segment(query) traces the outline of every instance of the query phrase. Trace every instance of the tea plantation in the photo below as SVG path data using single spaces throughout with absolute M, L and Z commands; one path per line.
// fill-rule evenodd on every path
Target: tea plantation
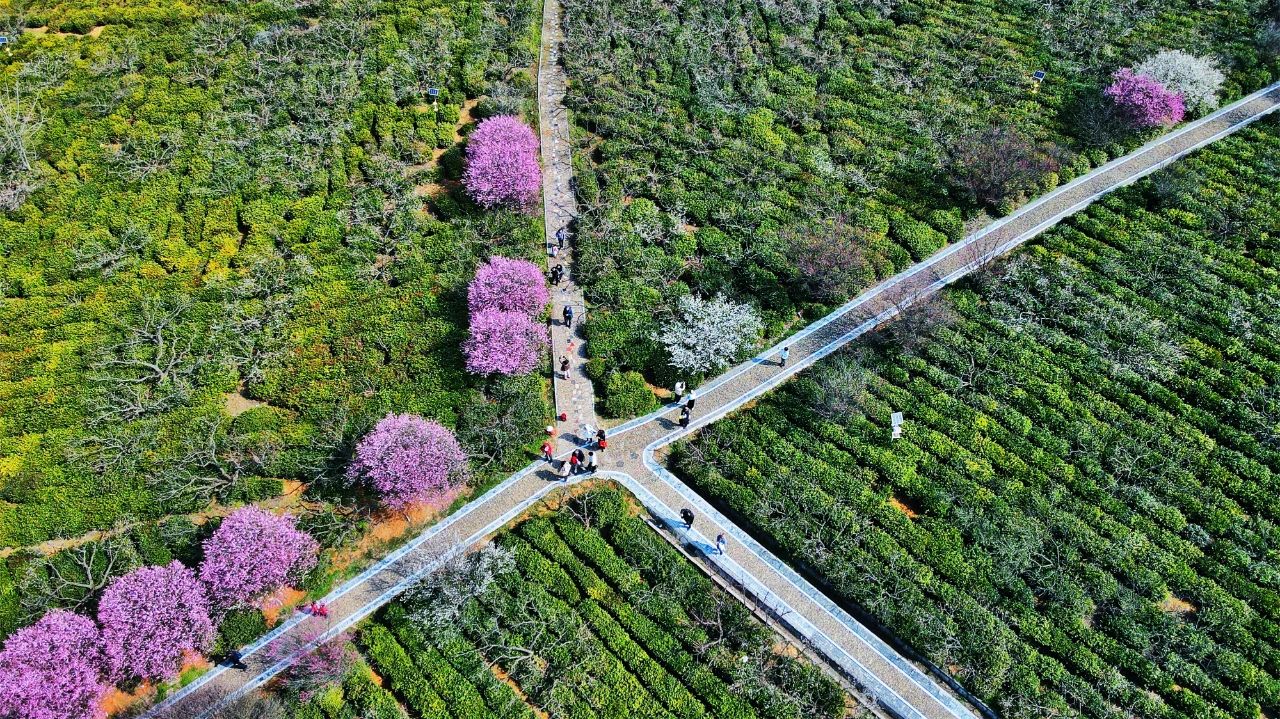
M 564 62 L 573 82 L 567 99 L 575 124 L 575 169 L 580 203 L 580 265 L 595 312 L 587 328 L 604 398 L 631 387 L 610 374 L 635 370 L 667 388 L 679 379 L 656 337 L 682 294 L 724 295 L 757 308 L 772 338 L 963 236 L 966 221 L 984 208 L 998 214 L 1129 149 L 1146 137 L 1116 124 L 1101 93 L 1113 72 L 1168 47 L 1214 58 L 1226 72 L 1225 98 L 1261 87 L 1277 76 L 1274 59 L 1254 43 L 1264 10 L 1252 2 L 997 2 L 992 0 L 853 2 L 694 0 L 660 4 L 641 0 L 568 0 Z M 980 200 L 956 173 L 969 147 L 1020 146 L 1035 169 Z
M 942 323 L 888 328 L 861 346 L 824 364 L 751 409 L 711 427 L 678 451 L 673 463 L 684 476 L 846 602 L 869 613 L 1008 717 L 1253 717 L 1273 715 L 1280 703 L 1280 284 L 1280 124 L 1268 120 L 1104 200 L 974 279 L 945 293 Z M 889 425 L 894 410 L 905 414 L 904 437 L 893 441 Z
M 847 716 L 844 690 L 814 667 L 780 650 L 784 647 L 740 602 L 722 591 L 635 515 L 637 507 L 617 489 L 596 488 L 555 512 L 525 520 L 499 536 L 496 542 L 514 561 L 462 607 L 457 617 L 425 619 L 416 610 L 437 611 L 412 599 L 389 607 L 357 632 L 357 646 L 383 685 L 415 717 L 453 717 L 457 719 L 556 717 L 669 717 L 796 718 Z M 339 695 L 315 698 L 297 707 L 295 719 L 321 719 L 346 716 L 361 703 Z
M 3 2 L 9 53 L 0 59 L 3 113 L 21 143 L 6 145 L 0 204 L 0 547 L 17 548 L 118 526 L 121 540 L 49 568 L 32 569 L 21 550 L 0 566 L 0 635 L 38 616 L 47 605 L 81 606 L 111 578 L 141 564 L 166 563 L 174 553 L 188 561 L 201 531 L 183 518 L 157 525 L 165 517 L 280 495 L 284 481 L 307 485 L 307 529 L 346 535 L 353 513 L 339 483 L 352 442 L 388 411 L 420 413 L 456 430 L 483 478 L 512 469 L 548 413 L 538 375 L 492 380 L 465 374 L 459 346 L 466 332 L 465 284 L 487 256 L 537 257 L 542 232 L 536 217 L 507 210 L 481 211 L 456 188 L 463 134 L 485 115 L 528 111 L 537 46 L 538 7 L 534 3 L 476 1 L 184 3 L 147 0 Z

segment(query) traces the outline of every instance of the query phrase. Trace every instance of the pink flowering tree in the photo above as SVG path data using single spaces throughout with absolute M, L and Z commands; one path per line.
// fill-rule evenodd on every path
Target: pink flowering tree
M 531 262 L 495 256 L 479 267 L 468 289 L 468 301 L 470 312 L 474 314 L 483 310 L 498 310 L 506 312 L 520 312 L 534 318 L 541 313 L 549 301 L 549 294 L 546 281 L 541 269 Z
M 1112 84 L 1105 89 L 1104 94 L 1112 100 L 1120 112 L 1125 115 L 1135 127 L 1146 128 L 1172 125 L 1182 120 L 1186 110 L 1184 99 L 1182 95 L 1169 89 L 1151 76 L 1140 74 L 1127 67 L 1114 73 Z
M 210 600 L 220 610 L 244 605 L 299 578 L 315 565 L 319 545 L 309 534 L 296 528 L 293 517 L 286 515 L 274 515 L 253 505 L 238 510 L 228 516 L 209 539 L 204 542 L 204 558 L 198 575 L 207 588 Z
M 483 375 L 492 374 L 517 375 L 533 371 L 537 366 L 543 350 L 549 343 L 548 333 L 546 328 L 520 312 L 505 312 L 497 310 L 483 310 L 471 314 L 470 335 L 463 345 L 467 371 Z
M 351 483 L 361 483 L 373 490 L 387 507 L 401 509 L 415 503 L 436 501 L 461 485 L 467 479 L 467 458 L 452 432 L 438 423 L 413 415 L 388 414 L 357 445 L 354 458 L 346 473 Z
M 472 199 L 483 207 L 507 206 L 528 209 L 536 202 L 541 184 L 541 174 L 537 156 L 538 141 L 533 131 L 514 116 L 497 116 L 482 121 L 468 139 L 463 183 Z
M 106 661 L 101 648 L 101 634 L 93 619 L 61 609 L 53 609 L 34 624 L 17 631 L 6 640 L 0 655 L 0 716 L 10 719 L 100 719 L 106 715 L 98 704 L 107 689 L 104 679 Z
M 203 651 L 214 637 L 214 627 L 205 590 L 193 571 L 176 561 L 166 566 L 150 566 L 137 569 L 117 579 L 103 592 L 98 611 L 105 651 L 114 678 L 168 679 L 177 675 L 185 653 Z

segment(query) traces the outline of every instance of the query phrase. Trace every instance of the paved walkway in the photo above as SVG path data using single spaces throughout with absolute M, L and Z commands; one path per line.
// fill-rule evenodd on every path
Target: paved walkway
M 973 713 L 885 644 L 663 468 L 654 456 L 661 448 L 735 410 L 890 318 L 918 299 L 945 286 L 1036 235 L 1106 193 L 1130 183 L 1280 107 L 1280 82 L 1197 122 L 1191 123 L 1034 201 L 1013 214 L 874 287 L 822 319 L 700 387 L 696 413 L 688 431 L 676 426 L 674 404 L 612 429 L 603 473 L 620 481 L 669 524 L 679 507 L 692 507 L 699 517 L 688 539 L 705 545 L 720 532 L 731 538 L 727 556 L 712 558 L 731 576 L 836 665 L 842 667 L 889 711 L 904 717 L 969 718 Z M 476 545 L 558 486 L 541 461 L 516 474 L 329 595 L 330 618 L 325 620 L 297 615 L 245 650 L 247 672 L 216 668 L 151 711 L 151 716 L 207 717 L 219 707 L 272 678 L 291 662 L 291 656 L 272 662 L 263 648 L 287 635 L 312 639 L 310 646 L 340 633 L 385 604 L 450 554 Z M 788 345 L 792 356 L 786 367 L 778 366 L 776 352 Z M 550 0 L 543 20 L 556 19 L 558 4 Z M 544 157 L 558 163 L 558 156 L 544 146 Z
M 570 451 L 582 443 L 585 426 L 597 427 L 592 383 L 585 375 L 586 352 L 580 329 L 586 313 L 582 292 L 575 281 L 572 251 L 576 244 L 571 232 L 566 229 L 577 214 L 575 198 L 571 187 L 572 165 L 569 122 L 563 100 L 567 85 L 563 69 L 559 63 L 559 53 L 563 38 L 560 3 L 544 2 L 538 90 L 543 174 L 544 216 L 549 264 L 563 267 L 566 278 L 552 288 L 552 306 L 551 323 L 554 396 L 557 415 L 564 413 L 568 418 L 557 425 L 559 451 Z M 560 362 L 565 356 L 571 361 L 568 374 L 560 374 Z M 563 321 L 565 307 L 571 308 L 574 315 L 571 327 Z M 557 240 L 557 233 L 563 230 L 566 238 L 563 243 Z

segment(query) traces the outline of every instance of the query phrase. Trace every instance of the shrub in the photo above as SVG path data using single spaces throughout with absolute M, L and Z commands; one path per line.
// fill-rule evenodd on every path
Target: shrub
M 1140 63 L 1133 69 L 1136 74 L 1152 78 L 1170 91 L 1180 95 L 1190 110 L 1211 110 L 1217 106 L 1219 93 L 1225 80 L 1225 76 L 1212 59 L 1195 56 L 1181 50 L 1164 50 Z
M 216 644 L 211 650 L 216 653 L 223 652 L 247 645 L 255 640 L 267 631 L 266 620 L 262 612 L 255 608 L 247 608 L 230 611 L 223 617 L 219 625 Z
M 1183 97 L 1150 76 L 1142 75 L 1129 68 L 1124 68 L 1113 74 L 1113 83 L 1105 89 L 1104 94 L 1114 102 L 1117 108 L 1136 128 L 1147 128 L 1171 125 L 1181 121 L 1185 114 L 1185 103 Z
M 462 177 L 468 193 L 482 207 L 508 206 L 525 209 L 531 208 L 540 194 L 541 174 L 537 157 L 538 141 L 532 130 L 513 116 L 499 116 L 483 120 L 469 138 L 466 153 L 466 168 Z
M 628 417 L 642 415 L 658 407 L 657 400 L 640 373 L 635 371 L 615 372 L 609 375 L 605 389 L 603 404 L 605 411 L 612 417 Z
M 499 374 L 512 375 L 525 374 L 534 370 L 542 356 L 542 352 L 549 342 L 547 329 L 523 313 L 494 310 L 482 310 L 471 315 L 470 335 L 463 345 L 467 371 L 476 374 Z
M 468 305 L 472 315 L 484 310 L 496 310 L 504 312 L 519 312 L 535 318 L 543 311 L 549 300 L 547 283 L 541 269 L 531 262 L 494 256 L 477 269 L 475 276 L 468 288 Z
M 761 322 L 755 310 L 748 305 L 733 302 L 720 295 L 708 300 L 689 295 L 680 298 L 677 305 L 676 319 L 665 326 L 657 339 L 667 349 L 671 366 L 690 375 L 719 371 L 746 349 L 755 344 L 762 328 Z
M 106 690 L 104 679 L 106 661 L 101 648 L 101 635 L 93 619 L 55 608 L 35 623 L 18 631 L 7 639 L 0 654 L 0 715 L 9 719 L 98 719 L 106 715 L 98 704 Z
M 347 472 L 348 481 L 363 483 L 374 491 L 385 505 L 394 508 L 403 508 L 413 503 L 437 500 L 464 482 L 467 476 L 466 456 L 452 433 L 440 424 L 415 415 L 388 414 L 359 443 Z
M 167 679 L 176 675 L 185 653 L 203 650 L 213 638 L 214 628 L 204 587 L 197 579 L 193 571 L 175 561 L 166 566 L 152 566 L 140 568 L 115 580 L 104 592 L 97 611 L 106 654 L 115 678 Z
M 952 180 L 980 204 L 992 207 L 1032 191 L 1043 175 L 1057 170 L 1059 149 L 1050 143 L 1038 144 L 1010 125 L 993 125 L 981 131 L 969 133 L 961 137 L 951 149 L 948 160 Z
M 293 517 L 286 515 L 275 515 L 256 507 L 250 506 L 237 510 L 226 518 L 211 537 L 204 542 L 204 559 L 200 567 L 200 578 L 208 589 L 210 600 L 216 606 L 224 609 L 243 605 L 298 578 L 315 565 L 319 545 L 310 535 L 296 528 Z

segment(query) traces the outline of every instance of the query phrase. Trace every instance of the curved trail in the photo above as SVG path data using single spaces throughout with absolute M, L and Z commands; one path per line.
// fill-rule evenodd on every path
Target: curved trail
M 710 560 L 855 681 L 891 713 L 901 717 L 952 719 L 974 717 L 973 711 L 887 645 L 661 466 L 655 455 L 663 447 L 737 409 L 925 297 L 1028 240 L 1107 193 L 1124 186 L 1280 108 L 1280 83 L 1276 83 L 1212 114 L 1169 133 L 1023 206 L 1018 211 L 873 287 L 827 316 L 700 387 L 696 417 L 687 431 L 677 428 L 673 404 L 613 429 L 601 474 L 621 482 L 656 515 L 697 546 L 708 547 L 708 538 L 722 532 L 732 540 L 726 557 L 707 553 Z M 314 637 L 304 650 L 341 633 L 375 611 L 450 556 L 481 542 L 561 485 L 540 462 L 523 469 L 333 591 L 324 601 L 331 611 L 327 620 L 296 614 L 243 651 L 247 672 L 217 667 L 153 708 L 148 716 L 204 717 L 276 676 L 296 658 L 297 653 L 272 662 L 263 648 L 287 638 Z M 562 103 L 564 77 L 552 54 L 560 42 L 559 3 L 549 0 L 545 3 L 539 93 L 548 186 L 547 224 L 552 233 L 572 212 L 572 197 L 549 184 L 569 177 L 568 126 Z M 687 532 L 674 514 L 680 506 L 698 509 L 697 531 Z M 557 379 L 558 403 L 565 389 L 570 408 L 586 403 L 589 398 Z M 777 365 L 776 352 L 783 346 L 790 347 L 791 359 L 785 368 Z M 556 301 L 581 302 L 570 294 Z

